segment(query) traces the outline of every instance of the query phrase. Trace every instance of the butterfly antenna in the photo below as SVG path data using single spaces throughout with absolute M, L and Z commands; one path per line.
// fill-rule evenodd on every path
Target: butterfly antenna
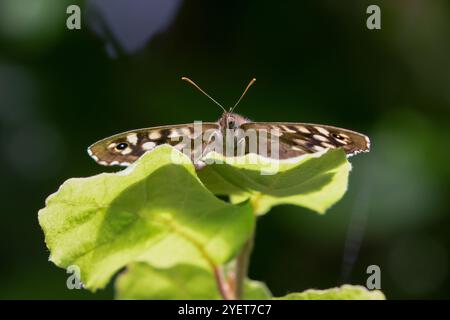
M 253 78 L 249 83 L 241 96 L 235 104 L 230 110 L 230 112 L 233 112 L 236 107 L 240 102 L 247 92 L 252 85 L 253 85 L 256 80 L 256 78 Z
M 195 82 L 190 79 L 186 77 L 182 77 L 181 79 L 189 83 L 199 90 L 201 92 L 216 104 L 225 112 L 226 112 L 226 109 L 219 103 L 214 99 L 198 86 Z

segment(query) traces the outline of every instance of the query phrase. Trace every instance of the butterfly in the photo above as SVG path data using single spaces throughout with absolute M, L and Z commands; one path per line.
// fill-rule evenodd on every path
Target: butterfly
M 195 128 L 196 124 L 185 124 L 154 127 L 133 130 L 117 134 L 101 140 L 91 145 L 88 149 L 88 154 L 99 164 L 109 166 L 129 166 L 145 153 L 163 144 L 168 144 L 180 150 L 189 146 L 192 153 L 196 152 L 194 147 L 196 139 L 203 155 L 208 151 L 212 141 L 201 137 L 201 132 L 213 132 L 220 139 L 225 139 L 227 132 L 239 130 L 245 132 L 252 130 L 266 134 L 268 142 L 277 140 L 279 150 L 275 156 L 271 153 L 267 156 L 279 159 L 287 159 L 328 149 L 342 148 L 348 156 L 363 152 L 368 152 L 370 148 L 370 140 L 366 135 L 353 131 L 332 126 L 306 123 L 280 122 L 254 122 L 234 112 L 234 110 L 256 79 L 252 79 L 234 106 L 228 111 L 220 104 L 211 97 L 189 78 L 184 77 L 181 79 L 190 83 L 223 109 L 223 113 L 217 122 L 202 122 L 200 135 Z M 193 162 L 199 168 L 203 166 L 199 163 Z M 253 152 L 247 148 L 244 152 L 248 153 Z

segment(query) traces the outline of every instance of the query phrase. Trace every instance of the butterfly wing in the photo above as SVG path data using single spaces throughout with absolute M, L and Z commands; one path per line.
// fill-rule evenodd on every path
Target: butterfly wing
M 267 130 L 269 133 L 269 139 L 273 138 L 274 132 L 278 132 L 277 136 L 279 140 L 279 159 L 285 159 L 302 155 L 304 154 L 317 152 L 329 148 L 342 148 L 346 153 L 348 157 L 361 152 L 368 152 L 370 149 L 370 140 L 366 135 L 349 130 L 331 126 L 323 125 L 300 123 L 257 122 L 250 122 L 240 126 L 244 131 L 249 129 L 258 130 Z M 270 140 L 268 144 L 270 147 Z
M 187 143 L 193 144 L 194 139 L 198 138 L 196 130 L 194 130 L 194 124 L 183 124 L 181 125 L 174 125 L 148 128 L 133 130 L 118 134 L 112 136 L 101 140 L 90 146 L 87 151 L 92 158 L 98 163 L 102 165 L 112 166 L 114 165 L 127 166 L 135 161 L 146 152 L 152 150 L 158 145 L 167 144 L 171 145 L 181 150 Z M 204 132 L 207 130 L 217 130 L 219 126 L 215 123 L 202 123 L 200 131 Z

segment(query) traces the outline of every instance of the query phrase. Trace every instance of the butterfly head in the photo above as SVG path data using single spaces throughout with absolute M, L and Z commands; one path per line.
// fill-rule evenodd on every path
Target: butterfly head
M 244 124 L 250 122 L 250 120 L 238 114 L 230 112 L 224 112 L 222 116 L 219 120 L 219 125 L 223 130 L 228 129 L 234 130 L 239 128 Z

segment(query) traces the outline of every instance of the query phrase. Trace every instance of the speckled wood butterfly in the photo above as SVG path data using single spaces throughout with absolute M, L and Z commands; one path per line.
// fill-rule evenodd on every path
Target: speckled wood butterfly
M 217 122 L 205 122 L 201 124 L 202 131 L 213 131 L 225 137 L 226 131 L 239 129 L 244 131 L 252 129 L 256 131 L 263 130 L 267 132 L 276 131 L 279 144 L 277 159 L 287 159 L 310 153 L 321 151 L 327 148 L 342 148 L 348 156 L 363 152 L 368 152 L 370 148 L 370 141 L 367 136 L 356 132 L 331 126 L 303 123 L 277 122 L 254 122 L 240 115 L 233 113 L 234 109 L 239 103 L 256 79 L 252 79 L 234 106 L 228 111 L 212 98 L 190 79 L 183 77 L 182 79 L 190 83 L 223 109 L 224 113 Z M 147 128 L 128 131 L 106 138 L 95 143 L 88 148 L 89 155 L 99 164 L 111 166 L 115 165 L 128 166 L 146 152 L 162 144 L 168 144 L 180 149 L 186 146 L 186 141 L 192 142 L 199 138 L 194 129 L 194 124 L 181 124 Z M 208 150 L 207 145 L 209 141 L 201 141 L 202 150 Z M 269 135 L 268 140 L 276 137 Z

